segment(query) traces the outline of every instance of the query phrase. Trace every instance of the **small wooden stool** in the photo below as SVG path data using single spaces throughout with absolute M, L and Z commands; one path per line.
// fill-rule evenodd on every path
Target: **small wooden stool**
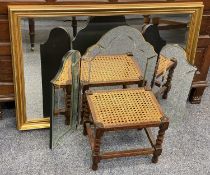
M 88 58 L 82 59 L 81 64 L 81 84 L 83 93 L 82 100 L 82 105 L 81 109 L 82 115 L 82 119 L 87 113 L 88 108 L 85 92 L 87 90 L 91 87 L 112 86 L 122 85 L 124 89 L 128 85 L 136 84 L 141 87 L 143 79 L 142 73 L 140 69 L 138 64 L 133 57 L 133 55 L 129 53 L 126 54 L 118 55 L 100 55 L 93 58 Z M 70 123 L 69 119 L 71 119 L 69 115 L 71 103 L 70 105 L 71 91 L 71 59 L 67 56 L 63 61 L 63 65 L 55 78 L 51 81 L 54 87 L 59 88 L 63 88 L 67 90 L 65 90 L 66 96 L 66 108 L 65 112 L 66 116 L 66 124 Z
M 82 59 L 81 64 L 81 82 L 83 94 L 82 99 L 82 108 L 81 106 L 82 119 L 87 114 L 88 110 L 87 100 L 86 99 L 85 92 L 91 87 L 111 86 L 122 85 L 124 89 L 127 85 L 136 84 L 142 87 L 143 78 L 142 73 L 136 61 L 133 57 L 133 55 L 128 53 L 129 54 L 115 55 L 101 55 L 94 58 L 90 58 Z M 71 60 L 69 56 L 63 59 L 63 64 L 61 68 L 55 78 L 51 81 L 55 88 L 63 88 L 65 91 L 65 109 L 57 110 L 54 114 L 65 114 L 66 118 L 66 122 L 67 126 L 70 122 L 69 119 L 71 95 Z M 163 94 L 163 98 L 166 99 L 171 87 L 171 82 L 173 73 L 176 66 L 176 60 L 167 58 L 161 55 L 158 63 L 158 67 L 156 72 L 155 79 L 161 76 L 167 71 L 169 72 L 165 83 L 158 92 L 159 94 L 160 90 Z M 155 85 L 161 86 L 160 82 L 155 81 Z
M 169 125 L 168 117 L 165 117 L 156 99 L 151 90 L 146 90 L 143 88 L 139 88 L 137 89 L 125 89 L 119 90 L 97 91 L 93 92 L 89 91 L 86 93 L 91 115 L 84 120 L 84 135 L 88 135 L 92 151 L 92 169 L 97 171 L 99 160 L 104 159 L 132 156 L 142 155 L 153 154 L 152 162 L 156 163 L 162 151 L 162 145 L 164 134 L 167 129 Z M 138 132 L 137 128 L 138 129 L 142 129 L 144 128 L 152 147 L 148 148 L 120 151 L 112 152 L 100 153 L 101 138 L 104 132 L 121 130 L 134 129 Z M 159 131 L 155 142 L 150 131 L 149 127 L 159 127 Z

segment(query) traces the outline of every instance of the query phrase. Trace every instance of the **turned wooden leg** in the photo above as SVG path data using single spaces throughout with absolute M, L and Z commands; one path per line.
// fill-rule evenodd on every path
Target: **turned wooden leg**
M 146 86 L 147 81 L 140 80 L 138 84 L 138 87 L 142 87 Z
M 86 123 L 88 122 L 83 122 L 83 135 L 86 136 L 87 136 L 87 128 Z
M 73 33 L 73 37 L 76 37 L 77 33 L 77 22 L 76 17 L 72 17 L 72 23 Z
M 66 86 L 65 89 L 65 123 L 66 125 L 70 125 L 70 121 L 71 109 L 71 86 Z
M 100 150 L 101 138 L 103 135 L 103 134 L 102 130 L 97 128 L 96 130 L 94 143 L 94 147 L 92 153 L 92 168 L 94 171 L 98 169 L 98 164 L 100 161 Z
M 87 119 L 88 121 L 90 113 L 87 100 L 85 92 L 90 88 L 87 86 L 85 87 L 83 87 L 82 100 L 82 107 L 81 112 L 82 110 L 81 115 L 81 123 Z
M 166 87 L 165 91 L 163 93 L 162 97 L 163 99 L 167 99 L 168 93 L 170 91 L 171 87 L 171 83 L 174 71 L 176 67 L 177 63 L 178 62 L 174 59 L 171 59 L 174 63 L 173 67 L 170 68 L 169 71 L 166 83 L 162 86 L 165 86 Z
M 83 125 L 83 135 L 87 136 L 85 135 L 87 135 L 87 130 L 86 123 L 92 123 L 89 118 L 90 114 L 90 112 L 87 101 L 85 93 L 83 96 L 85 96 L 83 101 L 82 112 L 82 121 L 81 121 Z
M 83 92 L 82 99 L 82 107 L 81 111 L 82 109 L 81 118 L 81 123 L 83 123 L 89 116 L 89 112 L 87 99 L 85 94 Z
M 158 133 L 156 141 L 155 150 L 153 154 L 152 161 L 153 163 L 157 163 L 158 161 L 158 157 L 161 155 L 162 151 L 162 145 L 164 137 L 165 132 L 168 128 L 169 124 L 168 118 L 165 117 L 162 121 L 162 123 L 160 124 Z
M 149 24 L 150 22 L 150 15 L 143 15 L 144 19 L 144 24 Z
M 81 99 L 85 99 L 82 101 L 84 101 L 83 108 L 83 113 L 84 111 L 82 120 L 83 126 L 83 135 L 86 136 L 87 134 L 87 124 L 92 125 L 93 123 L 90 119 L 90 111 L 87 101 L 86 94 L 83 94 L 83 98 Z
M 3 113 L 2 104 L 0 102 L 0 120 L 4 119 L 3 118 Z
M 86 136 L 88 134 L 87 129 L 88 129 L 89 127 L 90 129 L 93 124 L 93 122 L 89 120 L 87 120 L 83 122 L 83 135 Z
M 127 85 L 123 85 L 123 89 L 127 89 Z
M 29 18 L 28 20 L 29 26 L 29 34 L 30 38 L 31 50 L 34 51 L 35 36 L 35 23 L 33 18 Z

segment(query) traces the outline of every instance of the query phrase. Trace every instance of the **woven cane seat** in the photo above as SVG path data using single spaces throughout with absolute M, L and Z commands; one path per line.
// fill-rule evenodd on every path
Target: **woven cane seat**
M 106 55 L 98 56 L 93 59 L 89 58 L 82 59 L 81 66 L 81 81 L 90 84 L 107 83 L 136 81 L 137 82 L 142 79 L 142 74 L 138 65 L 135 61 L 133 57 L 126 54 L 122 55 Z M 71 59 L 67 59 L 64 63 L 62 69 L 56 77 L 52 82 L 53 84 L 58 85 L 65 85 L 71 83 Z
M 171 68 L 174 63 L 175 62 L 167 58 L 162 55 L 160 55 L 159 62 L 156 75 L 157 77 L 163 74 L 165 73 L 163 72 L 165 72 Z
M 163 115 L 162 111 L 155 97 L 151 91 L 146 91 L 143 87 L 138 89 L 114 90 L 97 92 L 87 95 L 88 102 L 94 122 L 100 124 L 104 127 L 125 126 L 129 126 L 151 122 L 160 122 Z
M 71 77 L 71 61 L 70 59 L 66 59 L 63 63 L 61 71 L 60 69 L 59 71 L 55 77 L 51 82 L 53 84 L 59 86 L 64 86 L 70 84 L 71 81 L 70 81 L 69 77 Z

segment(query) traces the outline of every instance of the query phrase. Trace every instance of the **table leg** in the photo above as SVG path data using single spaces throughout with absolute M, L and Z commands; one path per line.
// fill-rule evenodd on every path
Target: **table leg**
M 72 23 L 73 33 L 73 37 L 76 37 L 77 33 L 77 22 L 76 17 L 72 17 Z
M 33 52 L 34 48 L 35 36 L 35 23 L 33 18 L 29 18 L 28 20 L 29 26 L 29 33 L 30 39 L 31 49 Z

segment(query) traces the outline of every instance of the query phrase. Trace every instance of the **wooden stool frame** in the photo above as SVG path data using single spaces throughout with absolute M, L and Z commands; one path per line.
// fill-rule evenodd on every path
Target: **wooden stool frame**
M 153 164 L 158 162 L 158 157 L 161 155 L 162 151 L 162 145 L 164 137 L 165 132 L 168 128 L 169 126 L 169 122 L 168 118 L 164 116 L 162 117 L 160 122 L 151 122 L 129 125 L 122 125 L 124 126 L 117 125 L 110 127 L 105 127 L 99 123 L 92 122 L 95 114 L 94 113 L 93 106 L 89 99 L 88 95 L 92 95 L 92 91 L 88 91 L 86 94 L 87 96 L 89 108 L 83 122 L 83 134 L 88 136 L 92 152 L 92 169 L 97 171 L 98 167 L 98 163 L 103 159 L 109 159 L 113 158 L 126 157 L 144 155 L 148 155 L 153 154 L 152 160 Z M 102 153 L 100 152 L 101 140 L 102 137 L 105 132 L 114 131 L 124 130 L 128 130 L 129 129 L 134 129 L 139 130 L 144 129 L 145 132 L 151 145 L 151 148 L 147 148 L 135 149 L 123 151 L 115 151 Z M 156 142 L 152 134 L 151 129 L 153 127 L 159 127 L 158 136 L 157 134 Z M 92 114 L 92 117 L 89 115 Z

